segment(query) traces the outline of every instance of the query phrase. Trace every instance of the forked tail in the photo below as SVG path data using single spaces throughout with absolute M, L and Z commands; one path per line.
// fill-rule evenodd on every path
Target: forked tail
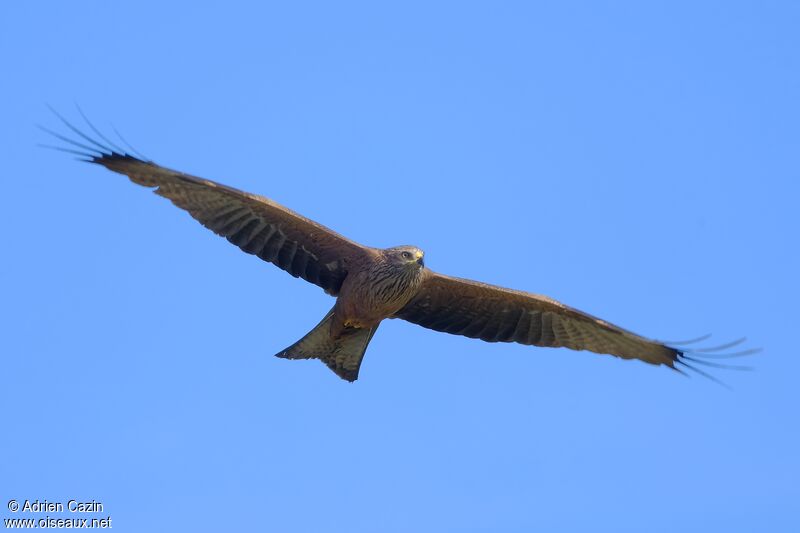
M 359 369 L 367 347 L 378 326 L 369 329 L 363 328 L 345 328 L 339 337 L 335 339 L 331 337 L 331 322 L 334 316 L 332 309 L 315 328 L 294 344 L 280 352 L 275 356 L 290 359 L 305 359 L 316 358 L 322 361 L 341 378 L 351 382 L 355 381 L 358 377 Z

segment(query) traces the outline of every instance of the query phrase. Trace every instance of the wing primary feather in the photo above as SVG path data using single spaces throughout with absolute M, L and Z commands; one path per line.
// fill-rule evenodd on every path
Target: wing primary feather
M 36 146 L 49 149 L 71 154 L 81 156 L 85 159 L 80 159 L 78 160 L 89 162 L 93 162 L 94 155 L 90 153 L 82 152 L 63 147 L 53 145 L 39 143 L 38 142 Z
M 743 343 L 747 340 L 745 336 L 741 338 L 715 347 L 698 348 L 694 348 L 690 350 L 696 353 L 705 352 L 715 352 L 728 349 L 739 345 Z
M 692 361 L 693 363 L 715 368 L 730 370 L 745 371 L 754 371 L 753 367 L 748 366 L 736 365 L 730 365 L 711 362 L 702 360 L 684 355 L 680 355 L 681 359 Z
M 143 154 L 131 145 L 112 124 L 111 127 L 112 129 L 119 138 L 131 151 L 134 154 L 146 162 L 150 162 L 152 160 Z
M 109 139 L 100 131 L 93 124 L 88 118 L 79 105 L 75 103 L 78 112 L 89 127 L 100 139 L 107 143 L 109 147 L 121 154 L 126 153 L 126 150 L 122 148 L 113 142 Z
M 94 139 L 90 137 L 73 125 L 57 112 L 53 107 L 48 105 L 47 107 L 49 108 L 51 112 L 55 114 L 63 124 L 67 126 L 69 129 L 82 138 L 98 148 L 99 148 L 101 154 L 113 153 L 113 149 L 107 146 L 103 145 Z
M 691 375 L 677 367 L 673 365 L 667 365 L 667 368 L 676 372 L 687 378 L 691 378 Z
M 62 141 L 72 145 L 79 148 L 89 151 L 93 158 L 97 156 L 95 155 L 99 153 L 102 155 L 106 155 L 102 152 L 100 152 L 95 148 L 84 144 L 69 138 L 45 127 L 40 125 L 37 125 L 38 128 L 56 138 Z
M 712 337 L 711 333 L 692 339 L 679 341 L 674 341 L 656 340 L 656 342 L 671 346 L 684 346 L 701 342 L 708 339 Z
M 675 362 L 691 370 L 717 384 L 730 391 L 734 390 L 730 386 L 725 383 L 712 375 L 687 363 L 680 358 Z
M 763 348 L 753 348 L 751 349 L 745 350 L 738 352 L 720 354 L 704 353 L 699 353 L 689 350 L 684 350 L 685 353 L 689 353 L 696 357 L 699 357 L 707 359 L 720 359 L 735 358 L 747 356 L 763 352 Z

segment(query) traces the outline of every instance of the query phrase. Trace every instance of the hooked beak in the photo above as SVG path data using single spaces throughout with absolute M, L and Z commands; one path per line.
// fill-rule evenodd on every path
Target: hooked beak
M 424 254 L 421 252 L 416 252 L 416 261 L 419 266 L 420 264 L 420 267 L 424 267 L 424 259 L 423 261 Z

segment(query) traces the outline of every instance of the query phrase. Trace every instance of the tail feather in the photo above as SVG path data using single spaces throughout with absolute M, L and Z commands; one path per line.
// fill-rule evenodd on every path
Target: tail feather
M 338 338 L 332 338 L 330 333 L 333 316 L 332 309 L 315 328 L 294 344 L 280 352 L 275 356 L 288 359 L 305 359 L 316 358 L 322 361 L 341 378 L 351 382 L 355 381 L 358 377 L 359 371 L 367 346 L 377 329 L 377 325 L 370 329 L 362 328 L 345 328 Z

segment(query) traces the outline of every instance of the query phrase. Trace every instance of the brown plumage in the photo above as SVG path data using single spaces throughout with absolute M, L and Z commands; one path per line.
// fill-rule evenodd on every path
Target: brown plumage
M 584 350 L 676 368 L 677 363 L 686 365 L 684 351 L 642 337 L 546 297 L 438 274 L 424 267 L 422 251 L 412 246 L 379 249 L 363 246 L 266 198 L 162 167 L 152 162 L 126 154 L 91 127 L 110 147 L 91 138 L 64 121 L 70 128 L 90 145 L 47 131 L 58 138 L 78 147 L 81 151 L 67 150 L 120 174 L 166 198 L 211 230 L 245 251 L 319 286 L 337 299 L 332 309 L 315 328 L 299 341 L 276 355 L 285 359 L 319 358 L 338 375 L 349 382 L 357 379 L 362 359 L 368 344 L 383 318 L 400 318 L 434 330 L 495 342 L 514 342 L 530 345 Z

